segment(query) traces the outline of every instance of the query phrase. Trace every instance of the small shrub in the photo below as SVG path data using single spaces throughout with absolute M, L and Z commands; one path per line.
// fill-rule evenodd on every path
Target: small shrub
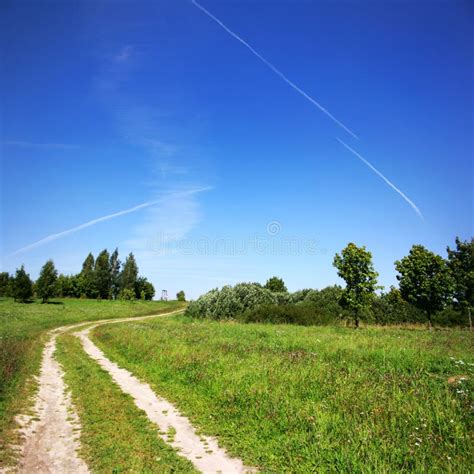
M 133 289 L 127 288 L 121 291 L 120 298 L 123 300 L 135 300 L 135 292 Z

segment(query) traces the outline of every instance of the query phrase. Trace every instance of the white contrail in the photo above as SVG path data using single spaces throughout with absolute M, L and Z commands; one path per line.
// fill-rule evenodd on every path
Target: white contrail
M 150 201 L 140 204 L 128 209 L 123 210 L 94 219 L 69 229 L 50 235 L 17 250 L 5 256 L 9 257 L 18 255 L 42 246 L 48 243 L 77 232 L 102 222 L 106 221 L 128 214 L 135 212 L 140 210 L 163 202 L 171 197 L 192 194 L 210 189 L 211 188 L 200 188 L 179 192 L 175 192 L 156 200 Z
M 192 4 L 198 8 L 210 18 L 216 22 L 220 26 L 230 35 L 237 40 L 247 48 L 260 60 L 285 82 L 304 97 L 306 99 L 320 110 L 339 126 L 356 139 L 358 139 L 358 136 L 336 118 L 324 107 L 312 97 L 304 91 L 289 79 L 279 70 L 259 53 L 248 43 L 230 29 L 220 20 L 195 0 L 191 0 Z
M 342 140 L 337 137 L 335 138 L 347 149 L 357 157 L 374 172 L 381 178 L 393 189 L 408 203 L 424 222 L 424 217 L 419 209 L 413 201 L 407 196 L 387 178 L 367 160 Z

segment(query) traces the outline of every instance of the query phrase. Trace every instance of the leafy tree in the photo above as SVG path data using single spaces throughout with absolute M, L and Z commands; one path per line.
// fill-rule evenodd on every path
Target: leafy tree
M 152 300 L 155 294 L 155 290 L 153 284 L 144 277 L 138 277 L 135 286 L 135 294 L 136 298 L 139 298 L 145 300 Z
M 185 292 L 182 290 L 176 294 L 176 297 L 177 301 L 184 302 L 186 301 Z
M 126 259 L 121 274 L 121 291 L 128 289 L 135 291 L 135 287 L 137 282 L 138 274 L 138 267 L 133 253 L 130 253 Z
M 94 275 L 95 287 L 97 290 L 97 297 L 104 299 L 110 298 L 109 297 L 111 289 L 111 277 L 110 258 L 109 253 L 105 248 L 97 257 L 94 268 Z
M 85 292 L 81 290 L 82 278 L 80 275 L 67 275 L 59 274 L 58 278 L 56 283 L 58 296 L 63 297 L 79 297 Z
M 453 281 L 446 261 L 440 256 L 428 250 L 423 245 L 413 245 L 408 255 L 400 260 L 395 262 L 395 267 L 399 274 L 397 278 L 399 282 L 400 290 L 402 297 L 416 307 L 425 312 L 431 330 L 432 325 L 432 318 L 435 313 L 443 309 L 452 294 Z
M 456 246 L 454 250 L 447 247 L 448 259 L 448 265 L 454 280 L 454 296 L 456 304 L 463 310 L 467 310 L 469 321 L 470 330 L 472 331 L 472 322 L 471 309 L 474 305 L 474 239 L 463 241 L 461 241 L 457 236 L 455 240 Z
M 95 276 L 94 273 L 95 261 L 92 253 L 89 253 L 83 263 L 82 268 L 80 275 L 82 277 L 81 288 L 81 296 L 84 295 L 90 298 L 94 298 L 97 297 L 98 293 L 96 286 Z
M 48 260 L 42 268 L 38 279 L 36 282 L 36 292 L 38 296 L 42 298 L 42 303 L 46 303 L 48 299 L 54 297 L 57 291 L 56 283 L 58 278 L 58 273 L 56 269 L 52 260 Z
M 267 280 L 267 281 L 264 287 L 269 290 L 275 293 L 282 292 L 286 292 L 288 291 L 283 280 L 284 279 L 282 279 L 278 277 L 274 276 Z
M 24 303 L 28 301 L 33 295 L 33 283 L 29 276 L 26 272 L 23 265 L 18 269 L 17 269 L 13 284 L 13 294 L 15 301 L 19 301 Z
M 11 296 L 12 292 L 12 287 L 13 279 L 9 274 L 8 272 L 1 272 L 0 275 L 0 297 L 7 297 Z
M 346 287 L 343 292 L 340 302 L 342 307 L 349 309 L 354 314 L 355 327 L 358 328 L 359 324 L 359 316 L 360 312 L 368 307 L 373 299 L 375 290 L 377 287 L 377 278 L 378 274 L 374 269 L 372 261 L 372 255 L 364 246 L 358 247 L 353 243 L 349 243 L 342 251 L 340 255 L 336 254 L 334 258 L 333 265 L 337 268 L 339 277 L 343 278 L 346 282 Z
M 121 263 L 119 259 L 118 249 L 116 248 L 114 252 L 110 255 L 110 267 L 111 289 L 111 295 L 110 295 L 112 299 L 116 299 L 120 292 L 120 271 Z

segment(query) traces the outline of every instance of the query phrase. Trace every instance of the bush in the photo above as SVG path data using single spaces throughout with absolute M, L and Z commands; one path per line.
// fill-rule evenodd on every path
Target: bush
M 447 326 L 452 327 L 454 326 L 469 327 L 469 320 L 467 312 L 461 308 L 452 306 L 449 306 L 444 309 L 433 316 L 433 324 L 441 326 Z
M 424 321 L 425 317 L 423 313 L 412 305 L 403 299 L 398 289 L 392 287 L 388 293 L 383 293 L 379 296 L 376 296 L 371 306 L 370 316 L 370 321 L 381 325 L 401 323 L 420 323 Z
M 256 283 L 240 283 L 233 287 L 229 286 L 225 286 L 220 290 L 214 289 L 189 304 L 186 310 L 186 315 L 197 318 L 208 318 L 217 320 L 234 318 L 248 309 L 257 307 L 261 305 L 277 304 L 278 300 L 277 296 L 267 289 Z
M 337 285 L 329 286 L 321 290 L 311 290 L 307 291 L 304 301 L 313 303 L 318 308 L 319 312 L 323 314 L 327 317 L 334 320 L 339 320 L 348 318 L 351 316 L 349 312 L 343 308 L 339 303 L 343 294 L 343 289 Z
M 120 299 L 125 300 L 135 300 L 136 295 L 134 290 L 129 288 L 124 288 L 126 289 L 123 289 L 120 295 Z
M 263 305 L 246 311 L 237 318 L 244 323 L 261 323 L 284 324 L 292 324 L 308 326 L 313 325 L 325 325 L 334 324 L 335 320 L 326 313 L 320 311 L 316 305 L 310 302 L 304 302 L 299 304 L 271 305 Z

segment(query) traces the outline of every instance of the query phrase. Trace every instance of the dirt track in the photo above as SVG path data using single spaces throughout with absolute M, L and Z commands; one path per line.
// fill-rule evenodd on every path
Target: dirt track
M 206 473 L 235 473 L 252 472 L 256 470 L 244 466 L 240 459 L 232 458 L 219 446 L 216 439 L 197 435 L 195 430 L 188 419 L 180 414 L 174 406 L 154 393 L 148 384 L 140 381 L 128 371 L 119 367 L 108 359 L 89 339 L 88 334 L 91 329 L 103 324 L 122 323 L 170 315 L 179 311 L 164 314 L 113 320 L 104 320 L 61 327 L 51 331 L 51 337 L 44 350 L 40 376 L 38 381 L 39 387 L 34 408 L 34 416 L 19 416 L 24 442 L 21 448 L 21 458 L 17 471 L 28 473 L 84 473 L 89 472 L 87 464 L 78 456 L 80 427 L 80 421 L 75 413 L 64 383 L 62 369 L 54 357 L 56 338 L 58 334 L 87 326 L 74 334 L 80 338 L 86 353 L 110 374 L 117 385 L 126 393 L 132 396 L 138 408 L 144 411 L 150 420 L 157 425 L 157 431 L 166 433 L 171 429 L 176 433 L 172 436 L 160 435 L 165 441 L 178 450 L 177 454 L 190 460 L 199 471 Z

